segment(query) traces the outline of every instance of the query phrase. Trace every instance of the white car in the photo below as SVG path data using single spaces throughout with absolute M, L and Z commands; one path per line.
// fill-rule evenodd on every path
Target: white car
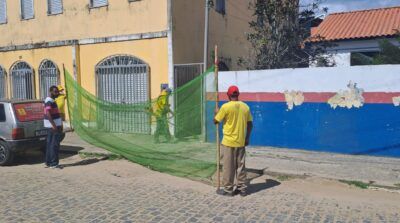
M 15 153 L 22 152 L 28 150 L 35 150 L 44 149 L 46 145 L 46 138 L 48 130 L 44 126 L 43 122 L 44 116 L 44 105 L 42 101 L 32 100 L 0 100 L 0 166 L 10 164 L 12 163 Z

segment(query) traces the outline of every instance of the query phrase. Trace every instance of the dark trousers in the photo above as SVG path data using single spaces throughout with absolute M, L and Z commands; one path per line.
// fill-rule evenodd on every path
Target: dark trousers
M 59 164 L 59 156 L 60 142 L 62 133 L 61 130 L 59 130 L 55 132 L 49 129 L 49 131 L 47 137 L 46 156 L 46 165 L 49 166 L 55 166 Z
M 160 117 L 157 117 L 156 119 L 157 123 L 156 130 L 154 135 L 155 139 L 155 141 L 159 141 L 159 139 L 160 135 L 164 135 L 168 142 L 171 138 L 171 134 L 170 134 L 168 122 L 166 114 L 164 117 L 164 115 Z

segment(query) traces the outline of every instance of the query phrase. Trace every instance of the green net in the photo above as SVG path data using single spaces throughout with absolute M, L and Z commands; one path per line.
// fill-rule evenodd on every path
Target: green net
M 78 84 L 66 70 L 65 75 L 66 89 L 68 96 L 68 108 L 70 121 L 76 133 L 87 142 L 122 156 L 129 160 L 155 170 L 168 173 L 173 175 L 204 180 L 210 180 L 216 169 L 215 159 L 216 155 L 215 144 L 205 142 L 205 135 L 207 114 L 212 107 L 207 106 L 207 99 L 206 89 L 212 89 L 213 81 L 212 68 L 183 86 L 176 89 L 171 93 L 166 90 L 162 91 L 158 97 L 149 101 L 130 104 L 123 104 L 102 100 L 87 91 Z

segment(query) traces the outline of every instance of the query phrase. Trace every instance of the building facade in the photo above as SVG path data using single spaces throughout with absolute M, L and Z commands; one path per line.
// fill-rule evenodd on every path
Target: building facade
M 48 0 L 50 1 L 23 0 L 19 1 L 1 0 L 2 4 L 1 10 L 5 11 L 6 19 L 0 26 L 0 61 L 7 85 L 6 97 L 21 99 L 40 99 L 46 97 L 48 86 L 63 83 L 62 66 L 71 72 L 81 85 L 90 92 L 106 100 L 125 101 L 133 100 L 127 97 L 137 88 L 146 89 L 138 100 L 147 99 L 158 93 L 155 89 L 161 83 L 168 82 L 168 64 L 170 63 L 168 55 L 168 6 L 167 1 L 148 0 L 144 1 L 107 0 L 74 1 Z M 121 89 L 128 80 L 133 81 L 133 86 L 124 92 L 110 93 L 115 89 Z M 116 80 L 118 74 L 127 74 L 124 79 Z M 107 82 L 103 76 L 107 74 L 111 75 Z
M 133 103 L 154 98 L 159 94 L 161 84 L 167 83 L 172 87 L 178 87 L 173 79 L 186 77 L 174 75 L 174 65 L 197 66 L 196 75 L 202 70 L 203 57 L 205 1 L 193 0 L 50 0 L 43 1 L 33 0 L 0 0 L 0 98 L 33 99 L 41 99 L 46 96 L 49 85 L 64 84 L 63 67 L 73 74 L 79 84 L 91 93 L 105 100 L 123 103 Z M 209 61 L 212 62 L 211 53 L 214 44 L 220 44 L 221 55 L 228 60 L 232 68 L 236 67 L 235 60 L 242 54 L 246 47 L 246 33 L 251 14 L 242 15 L 238 20 L 239 11 L 248 11 L 248 1 L 238 2 L 231 0 L 226 0 L 226 15 L 220 15 L 210 8 Z

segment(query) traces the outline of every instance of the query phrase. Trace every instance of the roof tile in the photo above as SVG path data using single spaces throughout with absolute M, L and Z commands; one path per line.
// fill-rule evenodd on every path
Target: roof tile
M 328 15 L 320 25 L 312 30 L 312 37 L 322 36 L 325 41 L 333 41 L 351 39 L 369 38 L 389 36 L 396 34 L 396 32 L 400 30 L 400 6 L 396 7 L 373 9 L 369 10 L 335 13 Z M 319 41 L 316 37 L 310 41 Z

